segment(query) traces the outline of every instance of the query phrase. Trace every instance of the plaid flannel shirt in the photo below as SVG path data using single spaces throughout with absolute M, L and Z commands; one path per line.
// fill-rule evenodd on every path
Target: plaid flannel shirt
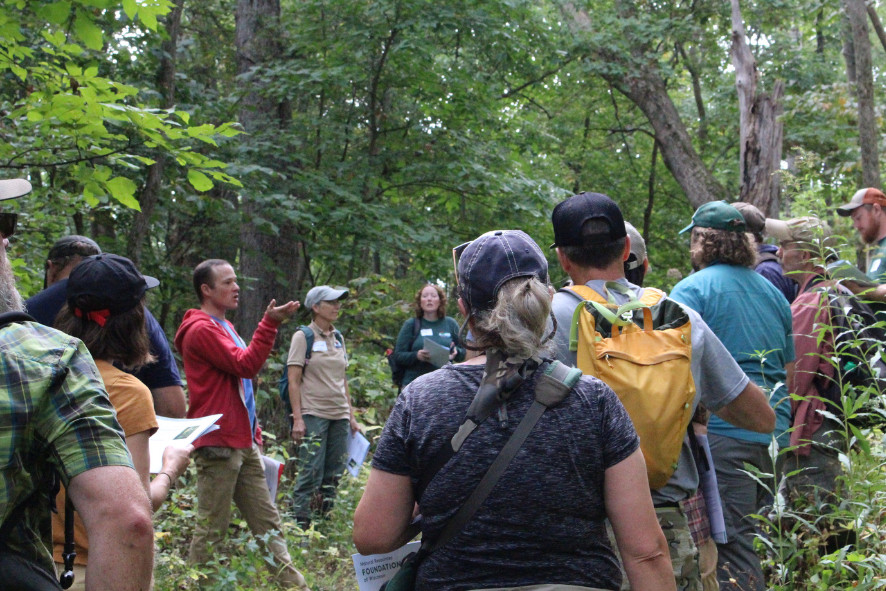
M 36 490 L 44 490 L 55 469 L 63 482 L 66 486 L 71 478 L 90 469 L 103 466 L 133 466 L 113 408 L 91 356 L 81 341 L 37 323 L 23 322 L 10 324 L 0 330 L 0 521 L 5 522 L 18 505 Z M 6 546 L 54 572 L 48 495 L 33 498 L 5 541 Z

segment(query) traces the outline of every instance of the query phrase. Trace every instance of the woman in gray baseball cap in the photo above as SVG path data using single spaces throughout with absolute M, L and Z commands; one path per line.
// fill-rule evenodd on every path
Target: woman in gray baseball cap
M 538 385 L 557 367 L 544 357 L 552 298 L 546 258 L 536 243 L 522 231 L 491 231 L 454 250 L 460 307 L 481 355 L 415 379 L 398 399 L 379 440 L 366 489 L 354 516 L 354 541 L 361 554 L 388 553 L 421 532 L 423 543 L 415 588 L 457 591 L 484 589 L 539 589 L 565 591 L 620 588 L 619 563 L 606 534 L 605 519 L 610 518 L 633 590 L 675 590 L 667 544 L 655 516 L 637 434 L 628 415 L 612 390 L 596 379 L 582 375 L 566 396 L 542 414 L 483 502 L 467 501 L 534 402 Z M 452 518 L 464 503 L 477 509 L 464 523 Z M 458 451 L 440 466 L 440 449 L 458 443 Z M 453 535 L 442 535 L 451 521 L 460 524 Z
M 289 397 L 292 408 L 291 438 L 298 446 L 298 475 L 292 501 L 293 512 L 299 525 L 306 530 L 314 517 L 311 506 L 314 495 L 319 492 L 321 497 L 320 517 L 325 517 L 332 508 L 338 483 L 344 470 L 349 436 L 358 429 L 351 404 L 346 373 L 348 361 L 344 339 L 334 325 L 338 318 L 342 302 L 349 294 L 349 290 L 323 285 L 309 289 L 304 301 L 305 307 L 311 311 L 312 320 L 309 325 L 300 327 L 293 335 L 287 361 Z

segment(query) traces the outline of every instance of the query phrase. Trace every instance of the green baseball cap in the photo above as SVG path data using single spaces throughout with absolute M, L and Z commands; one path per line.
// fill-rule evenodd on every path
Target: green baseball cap
M 728 231 L 741 232 L 746 232 L 746 223 L 743 216 L 736 208 L 724 201 L 712 201 L 704 204 L 696 210 L 689 225 L 681 230 L 678 234 L 682 234 L 696 227 L 709 228 Z

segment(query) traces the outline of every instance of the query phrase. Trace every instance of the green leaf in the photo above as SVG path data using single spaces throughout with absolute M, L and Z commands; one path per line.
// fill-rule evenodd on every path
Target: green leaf
M 106 186 L 111 196 L 120 203 L 132 209 L 140 211 L 140 204 L 134 196 L 136 185 L 133 181 L 125 177 L 114 177 L 106 182 Z
M 139 12 L 139 18 L 146 27 L 152 31 L 156 31 L 157 27 L 157 13 L 146 6 L 142 6 Z
M 128 17 L 132 20 L 134 20 L 138 10 L 135 0 L 122 0 L 122 6 L 124 11 Z
M 103 36 L 101 28 L 97 26 L 87 14 L 83 11 L 78 10 L 74 23 L 74 31 L 78 38 L 80 38 L 87 47 L 97 51 L 102 49 L 103 43 Z
M 71 9 L 71 2 L 64 0 L 45 5 L 41 9 L 41 15 L 45 17 L 48 22 L 54 24 L 59 25 L 65 22 L 70 15 Z
M 188 171 L 188 179 L 191 185 L 197 190 L 202 192 L 210 190 L 213 186 L 213 183 L 206 175 L 199 171 L 193 169 Z

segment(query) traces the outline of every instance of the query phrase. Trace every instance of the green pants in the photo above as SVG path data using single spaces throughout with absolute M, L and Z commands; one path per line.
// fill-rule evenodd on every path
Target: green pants
M 348 419 L 331 420 L 308 415 L 302 415 L 307 430 L 298 451 L 298 473 L 292 501 L 294 515 L 301 525 L 305 525 L 311 521 L 311 500 L 316 492 L 320 493 L 322 501 L 320 512 L 325 516 L 332 508 L 338 483 L 345 467 L 350 424 Z

